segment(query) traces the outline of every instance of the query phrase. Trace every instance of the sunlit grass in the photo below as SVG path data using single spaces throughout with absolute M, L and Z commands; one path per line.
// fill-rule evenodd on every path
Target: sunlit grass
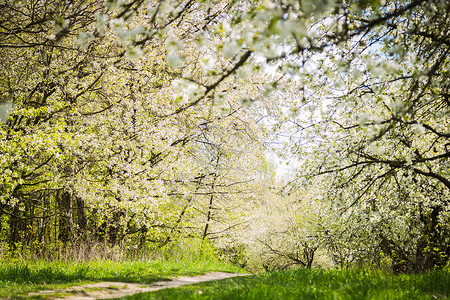
M 87 262 L 66 262 L 56 261 L 52 262 L 44 261 L 22 262 L 23 261 L 8 262 L 4 261 L 0 263 L 0 297 L 10 297 L 25 294 L 34 291 L 53 289 L 59 289 L 70 286 L 102 281 L 111 281 L 134 282 L 146 284 L 178 275 L 197 275 L 212 271 L 237 272 L 242 270 L 232 265 L 213 260 L 204 259 L 206 260 L 182 260 L 126 261 L 120 262 L 100 260 Z
M 377 271 L 363 270 L 342 271 L 306 270 L 296 270 L 297 271 L 263 273 L 258 275 L 234 278 L 216 282 L 210 282 L 147 293 L 130 296 L 122 299 L 260 299 L 384 299 L 447 299 L 450 295 L 450 271 L 437 271 L 415 275 L 400 275 L 396 276 Z

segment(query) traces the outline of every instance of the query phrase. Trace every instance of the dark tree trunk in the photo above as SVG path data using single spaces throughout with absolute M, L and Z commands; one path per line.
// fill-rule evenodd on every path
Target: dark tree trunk
M 80 238 L 82 241 L 86 240 L 87 228 L 87 220 L 85 208 L 85 204 L 82 198 L 76 197 L 75 200 L 76 198 L 77 211 L 76 209 L 77 216 L 78 234 Z
M 67 191 L 61 191 L 58 196 L 59 214 L 58 226 L 59 230 L 58 238 L 61 242 L 65 243 L 69 241 L 72 236 L 71 231 L 72 233 L 72 215 L 71 210 L 72 200 L 71 194 Z
M 113 212 L 113 214 L 111 222 L 109 228 L 109 233 L 108 240 L 111 244 L 112 246 L 116 245 L 118 241 L 122 239 L 123 235 L 122 228 L 120 225 L 121 223 L 121 219 L 124 215 L 124 211 L 117 211 Z
M 9 219 L 9 224 L 10 232 L 9 239 L 10 249 L 13 251 L 17 250 L 16 248 L 20 240 L 21 223 L 20 211 L 17 205 L 16 205 L 12 211 L 12 213 Z

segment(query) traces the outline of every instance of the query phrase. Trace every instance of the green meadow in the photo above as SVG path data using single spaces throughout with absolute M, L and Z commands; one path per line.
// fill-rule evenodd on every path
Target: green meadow
M 143 293 L 123 298 L 129 300 L 152 299 L 260 299 L 382 299 L 447 299 L 450 295 L 450 274 L 448 270 L 435 271 L 414 275 L 392 275 L 380 271 L 362 270 L 316 270 L 298 269 L 300 270 L 269 272 L 250 276 L 233 278 L 220 281 L 203 283 L 171 289 L 160 290 L 155 292 Z
M 238 272 L 243 270 L 230 264 L 222 263 L 215 260 L 180 260 L 130 261 L 118 262 L 112 261 L 98 260 L 89 262 L 63 262 L 59 261 L 51 262 L 44 261 L 26 262 L 14 261 L 16 262 L 4 262 L 0 263 L 0 298 L 18 298 L 25 297 L 27 293 L 44 290 L 62 289 L 71 286 L 103 281 L 122 282 L 131 282 L 147 284 L 161 280 L 166 280 L 173 276 L 182 275 L 199 275 L 211 271 Z

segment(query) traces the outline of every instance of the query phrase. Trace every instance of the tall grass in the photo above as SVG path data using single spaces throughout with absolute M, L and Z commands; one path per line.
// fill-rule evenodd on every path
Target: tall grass
M 363 270 L 340 271 L 334 270 L 330 271 L 320 270 L 298 270 L 294 271 L 265 273 L 247 277 L 241 277 L 215 282 L 205 283 L 173 289 L 135 295 L 123 299 L 241 299 L 374 299 L 444 299 L 450 296 L 450 270 L 436 271 L 415 275 L 401 275 L 397 276 L 379 271 Z

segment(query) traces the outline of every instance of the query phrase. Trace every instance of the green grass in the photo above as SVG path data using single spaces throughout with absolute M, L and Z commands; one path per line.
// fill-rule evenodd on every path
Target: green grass
M 143 293 L 123 298 L 128 300 L 135 299 L 254 299 L 260 300 L 265 299 L 402 299 L 445 299 L 450 297 L 450 271 L 437 271 L 416 275 L 401 275 L 395 276 L 376 271 L 364 270 L 341 271 L 305 270 L 296 270 L 296 271 L 264 273 L 258 275 L 228 279 L 222 281 L 210 282 L 147 293 Z
M 71 286 L 95 282 L 106 281 L 136 282 L 146 284 L 156 281 L 179 275 L 199 275 L 211 271 L 238 272 L 242 270 L 232 265 L 206 259 L 207 260 L 188 260 L 168 261 L 164 260 L 148 261 L 127 261 L 123 262 L 103 261 L 81 262 L 49 262 L 45 261 L 25 262 L 18 261 L 14 262 L 0 261 L 0 298 L 10 297 L 15 298 L 23 296 L 27 293 L 40 290 L 59 289 Z

